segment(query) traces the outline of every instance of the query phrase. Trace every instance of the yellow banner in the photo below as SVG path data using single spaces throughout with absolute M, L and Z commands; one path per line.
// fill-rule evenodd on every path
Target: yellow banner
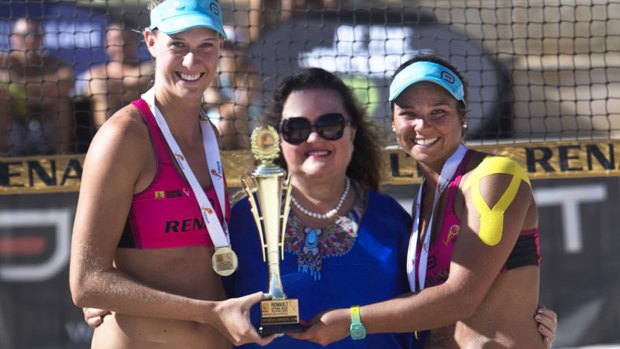
M 530 179 L 548 179 L 620 176 L 620 140 L 591 140 L 589 141 L 555 141 L 520 143 L 480 145 L 469 143 L 468 147 L 485 152 L 510 157 L 520 163 L 523 168 L 527 170 Z M 387 148 L 388 172 L 385 177 L 385 183 L 398 185 L 402 184 L 421 183 L 421 173 L 415 161 L 401 150 L 394 148 Z
M 531 179 L 574 178 L 620 176 L 620 140 L 591 140 L 589 141 L 562 141 L 479 145 L 470 143 L 469 147 L 483 151 L 513 158 L 527 171 Z M 0 195 L 63 192 L 77 192 L 79 188 L 84 155 L 72 155 L 32 157 L 0 157 Z M 415 161 L 402 151 L 394 147 L 389 147 L 385 151 L 387 167 L 384 184 L 395 185 L 405 185 L 421 182 L 421 173 Z M 222 151 L 222 157 L 229 187 L 239 187 L 241 175 L 254 167 L 255 163 L 250 151 Z

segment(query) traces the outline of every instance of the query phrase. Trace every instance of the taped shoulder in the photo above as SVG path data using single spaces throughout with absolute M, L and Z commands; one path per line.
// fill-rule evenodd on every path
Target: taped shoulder
M 463 187 L 463 191 L 472 188 L 471 197 L 475 207 L 479 214 L 480 218 L 480 226 L 478 234 L 479 238 L 486 244 L 490 246 L 496 245 L 502 240 L 503 232 L 504 214 L 516 197 L 519 187 L 522 181 L 531 186 L 529 179 L 525 171 L 514 160 L 504 157 L 490 156 L 485 158 L 471 174 L 466 181 Z M 493 207 L 490 207 L 484 199 L 480 190 L 480 182 L 483 177 L 494 174 L 507 174 L 512 176 L 511 181 L 498 201 Z
M 472 186 L 475 182 L 479 182 L 484 177 L 494 174 L 509 174 L 516 178 L 521 179 L 531 186 L 530 180 L 527 174 L 517 162 L 507 157 L 497 156 L 486 156 L 464 183 L 463 190 L 466 190 Z

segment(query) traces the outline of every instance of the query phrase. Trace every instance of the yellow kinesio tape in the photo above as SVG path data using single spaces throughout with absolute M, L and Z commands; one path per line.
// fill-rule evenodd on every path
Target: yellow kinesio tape
M 480 229 L 478 234 L 481 240 L 486 244 L 490 246 L 494 246 L 500 242 L 503 234 L 503 229 L 504 213 L 516 197 L 521 181 L 525 181 L 529 185 L 531 185 L 528 177 L 524 170 L 513 160 L 503 157 L 487 156 L 480 164 L 472 174 L 467 179 L 463 187 L 463 192 L 472 186 L 472 200 L 480 216 Z M 480 182 L 483 177 L 493 174 L 507 174 L 512 175 L 511 182 L 494 207 L 490 208 L 484 200 L 480 191 Z

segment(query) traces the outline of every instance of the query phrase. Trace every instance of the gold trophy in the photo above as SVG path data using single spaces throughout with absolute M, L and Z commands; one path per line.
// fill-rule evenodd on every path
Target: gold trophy
M 275 129 L 270 126 L 263 126 L 255 129 L 252 134 L 251 139 L 252 154 L 260 163 L 251 173 L 243 175 L 241 179 L 242 185 L 248 196 L 252 211 L 259 235 L 262 248 L 263 260 L 268 262 L 269 278 L 269 290 L 267 295 L 270 299 L 261 301 L 260 305 L 261 321 L 258 331 L 260 335 L 265 336 L 276 333 L 295 332 L 304 331 L 299 321 L 298 299 L 288 299 L 284 292 L 280 275 L 279 260 L 284 258 L 284 251 L 283 247 L 287 220 L 290 209 L 291 190 L 290 179 L 285 170 L 279 166 L 274 164 L 274 160 L 278 158 L 280 138 Z

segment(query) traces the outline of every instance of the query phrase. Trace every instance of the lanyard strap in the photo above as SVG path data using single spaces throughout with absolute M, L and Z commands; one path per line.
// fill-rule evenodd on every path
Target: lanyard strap
M 430 218 L 427 225 L 424 241 L 419 255 L 419 260 L 416 260 L 418 253 L 418 246 L 420 222 L 420 211 L 424 182 L 420 186 L 414 208 L 414 217 L 407 256 L 407 271 L 410 288 L 413 292 L 424 289 L 427 268 L 428 254 L 430 247 L 430 241 L 433 223 L 433 219 L 440 197 L 447 187 L 454 176 L 459 165 L 467 152 L 467 148 L 462 143 L 448 159 L 442 168 L 437 186 L 435 189 L 435 194 Z M 416 269 L 417 271 L 417 284 L 416 281 Z
M 196 198 L 212 241 L 216 248 L 230 246 L 227 230 L 226 219 L 226 200 L 224 179 L 219 149 L 213 127 L 201 110 L 200 115 L 200 123 L 206 159 L 210 173 L 211 182 L 215 189 L 216 193 L 224 219 L 221 223 L 210 202 L 198 181 L 170 130 L 168 124 L 155 103 L 155 98 L 154 89 L 152 88 L 141 96 L 146 101 L 164 137 L 185 177 L 189 183 Z

